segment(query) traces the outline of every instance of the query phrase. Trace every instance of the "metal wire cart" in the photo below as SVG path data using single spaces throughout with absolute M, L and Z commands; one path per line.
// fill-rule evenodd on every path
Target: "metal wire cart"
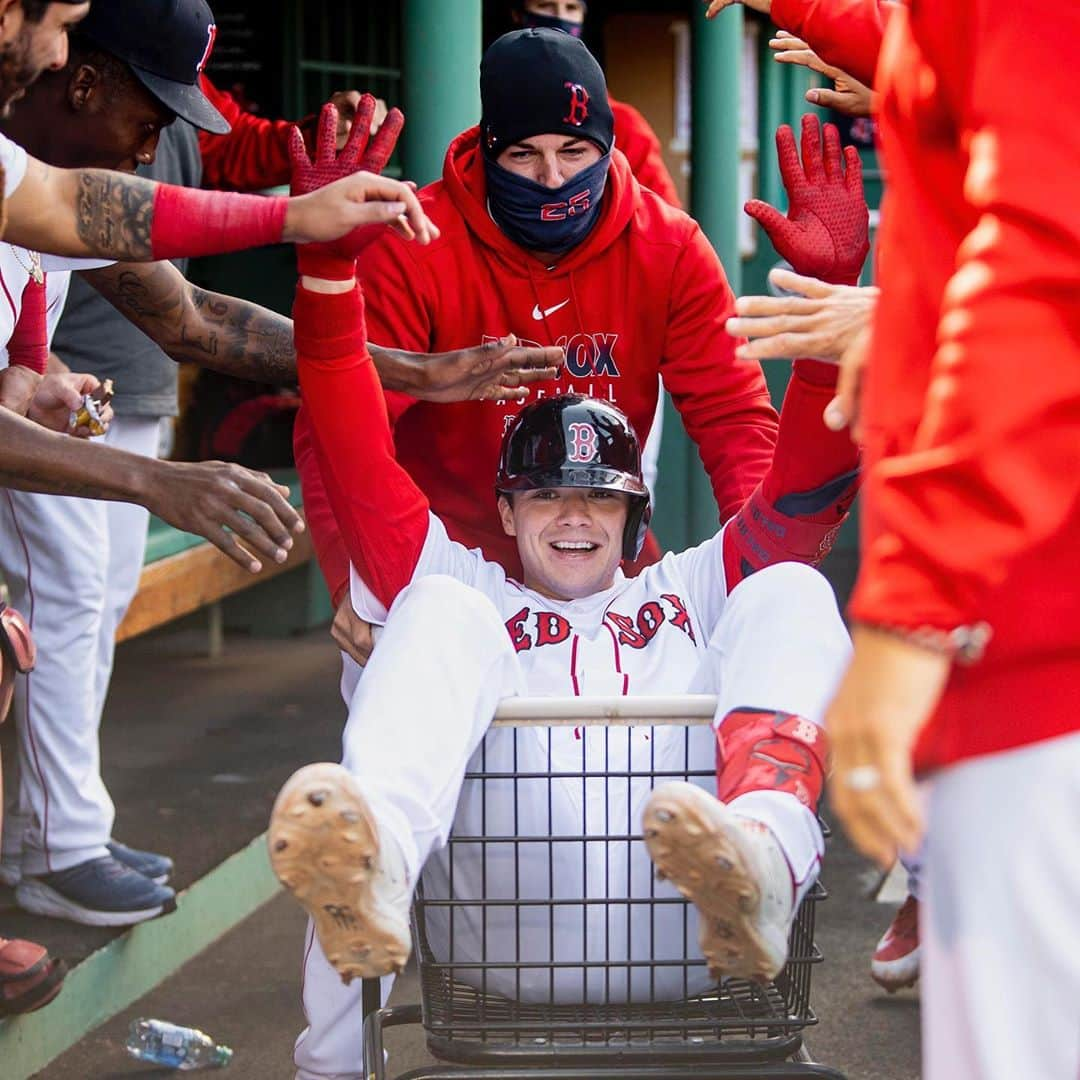
M 787 967 L 767 986 L 731 979 L 717 987 L 698 948 L 696 912 L 670 885 L 656 880 L 639 831 L 642 804 L 654 785 L 684 779 L 715 793 L 715 742 L 710 725 L 717 702 L 706 694 L 670 698 L 514 699 L 504 702 L 484 743 L 469 766 L 450 843 L 428 860 L 413 906 L 414 943 L 421 984 L 421 1004 L 380 1009 L 378 981 L 365 982 L 365 1058 L 371 1080 L 386 1078 L 382 1032 L 392 1026 L 421 1023 L 432 1056 L 450 1064 L 411 1070 L 397 1080 L 430 1080 L 469 1075 L 497 1080 L 696 1078 L 845 1078 L 837 1071 L 812 1062 L 803 1031 L 817 1021 L 810 1005 L 811 973 L 823 957 L 813 941 L 815 905 L 827 895 L 819 884 L 805 899 L 792 926 Z

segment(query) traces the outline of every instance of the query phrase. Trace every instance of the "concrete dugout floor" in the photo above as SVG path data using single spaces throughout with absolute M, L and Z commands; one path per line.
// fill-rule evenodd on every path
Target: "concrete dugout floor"
M 337 655 L 322 629 L 296 639 L 261 641 L 231 636 L 222 660 L 204 658 L 205 635 L 187 625 L 131 642 L 121 648 L 103 736 L 105 775 L 118 807 L 117 836 L 126 842 L 170 852 L 177 862 L 176 885 L 185 888 L 264 830 L 270 806 L 281 782 L 302 762 L 337 758 L 343 710 L 337 690 Z M 200 1027 L 236 1050 L 229 1075 L 246 1080 L 291 1078 L 291 1044 L 303 1024 L 298 980 L 304 918 L 287 897 L 280 895 L 139 1001 L 93 1032 L 36 1075 L 43 1080 L 99 1080 L 170 1075 L 130 1059 L 122 1049 L 128 1023 L 136 1016 L 151 1016 Z M 869 954 L 893 911 L 865 895 L 877 876 L 835 835 L 826 861 L 825 880 L 832 897 L 818 909 L 818 939 L 827 959 L 814 973 L 813 1005 L 822 1022 L 807 1035 L 815 1059 L 845 1070 L 851 1080 L 918 1080 L 918 997 L 909 991 L 889 998 L 868 979 Z M 105 943 L 115 933 L 29 917 L 10 910 L 10 895 L 0 890 L 0 917 L 6 934 L 33 937 L 73 961 Z M 428 1060 L 416 1029 L 398 1029 L 387 1036 L 394 1069 L 401 1072 Z M 395 1001 L 416 1000 L 416 980 L 410 971 L 395 990 Z M 63 994 L 52 1008 L 63 1008 Z

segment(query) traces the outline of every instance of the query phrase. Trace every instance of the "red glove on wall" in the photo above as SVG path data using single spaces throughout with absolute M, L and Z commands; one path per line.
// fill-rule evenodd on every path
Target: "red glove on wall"
M 799 273 L 835 284 L 856 284 L 869 250 L 869 215 L 862 188 L 861 163 L 857 150 L 851 146 L 841 149 L 840 135 L 835 125 L 825 124 L 823 154 L 820 122 L 814 114 L 802 116 L 802 160 L 801 164 L 792 129 L 784 124 L 777 129 L 776 140 L 780 170 L 790 203 L 787 217 L 762 200 L 751 200 L 744 206 L 747 213 L 761 224 L 778 252 Z
M 338 119 L 337 108 L 332 104 L 324 105 L 317 130 L 314 159 L 310 159 L 299 128 L 293 127 L 290 144 L 290 156 L 292 164 L 291 195 L 303 195 L 359 171 L 379 174 L 391 157 L 404 124 L 404 116 L 398 108 L 391 109 L 375 136 L 369 134 L 376 106 L 375 98 L 369 94 L 363 94 L 347 142 L 340 152 L 336 150 Z M 296 245 L 299 274 L 331 280 L 346 280 L 354 276 L 356 256 L 370 238 L 375 227 L 360 228 L 332 243 Z

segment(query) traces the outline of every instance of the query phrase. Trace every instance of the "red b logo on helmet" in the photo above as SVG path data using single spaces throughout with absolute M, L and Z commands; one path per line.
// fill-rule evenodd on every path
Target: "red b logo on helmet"
M 596 429 L 590 423 L 570 423 L 568 427 L 571 441 L 567 457 L 570 462 L 585 464 L 592 462 L 597 457 L 599 440 Z
M 569 90 L 570 98 L 568 114 L 563 118 L 563 122 L 577 126 L 581 126 L 588 117 L 589 93 L 581 84 L 567 82 L 563 85 Z

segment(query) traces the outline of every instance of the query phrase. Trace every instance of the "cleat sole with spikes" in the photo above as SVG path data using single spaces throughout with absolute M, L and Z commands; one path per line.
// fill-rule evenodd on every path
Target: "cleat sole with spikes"
M 354 978 L 374 978 L 403 969 L 412 947 L 408 923 L 377 898 L 373 886 L 379 852 L 378 830 L 372 814 L 348 772 L 338 764 L 320 763 L 298 769 L 282 788 L 272 809 L 268 839 L 271 864 L 276 876 L 313 918 L 319 941 L 327 958 L 346 984 Z

